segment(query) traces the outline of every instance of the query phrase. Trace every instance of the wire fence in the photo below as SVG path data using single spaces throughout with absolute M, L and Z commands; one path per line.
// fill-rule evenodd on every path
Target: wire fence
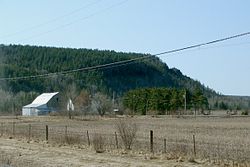
M 243 163 L 250 162 L 250 147 L 249 142 L 244 143 L 226 143 L 218 141 L 214 142 L 214 141 L 197 140 L 198 136 L 194 135 L 187 136 L 183 137 L 184 136 L 173 138 L 170 136 L 165 136 L 161 134 L 155 134 L 153 130 L 149 130 L 148 134 L 138 134 L 135 141 L 132 146 L 132 150 L 136 152 L 170 154 L 173 158 L 177 158 L 181 156 L 189 156 L 202 158 L 211 160 L 216 161 L 223 160 L 239 162 Z M 67 144 L 80 145 L 88 147 L 92 147 L 94 143 L 93 144 L 93 139 L 96 134 L 101 135 L 104 141 L 106 150 L 124 149 L 123 141 L 119 133 L 114 131 L 108 133 L 105 131 L 88 129 L 84 126 L 79 125 L 77 128 L 73 126 L 67 125 L 64 126 L 60 125 L 47 125 L 43 123 L 34 123 L 12 122 L 8 122 L 6 123 L 1 123 L 0 126 L 1 137 L 15 138 L 19 139 L 19 138 L 29 141 L 27 142 L 36 141 L 45 141 L 56 144 Z

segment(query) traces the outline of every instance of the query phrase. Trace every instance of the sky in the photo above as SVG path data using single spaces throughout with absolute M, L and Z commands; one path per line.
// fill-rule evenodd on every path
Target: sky
M 126 52 L 132 52 L 156 54 L 162 52 L 201 43 L 250 31 L 250 12 L 249 8 L 250 4 L 249 0 L 182 0 L 83 0 L 21 0 L 0 0 L 0 44 L 16 44 L 29 45 L 50 46 L 70 48 L 87 48 L 105 50 L 112 50 Z M 220 93 L 228 95 L 243 95 L 250 96 L 250 57 L 249 53 L 250 41 L 250 36 L 247 36 L 208 46 L 177 53 L 164 55 L 159 58 L 171 68 L 174 67 L 180 69 L 182 73 L 196 80 Z

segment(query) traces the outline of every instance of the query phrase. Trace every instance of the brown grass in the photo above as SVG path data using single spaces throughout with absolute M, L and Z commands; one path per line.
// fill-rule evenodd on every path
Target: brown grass
M 163 140 L 167 139 L 167 154 L 177 159 L 179 157 L 194 157 L 193 152 L 193 141 L 192 136 L 195 135 L 196 139 L 196 158 L 205 159 L 217 164 L 244 164 L 250 162 L 250 132 L 250 117 L 236 117 L 224 118 L 216 117 L 212 118 L 202 117 L 198 117 L 195 119 L 191 117 L 179 118 L 175 118 L 164 116 L 159 117 L 141 116 L 134 116 L 133 118 L 129 118 L 130 123 L 134 123 L 138 126 L 137 139 L 134 144 L 133 150 L 136 152 L 149 152 L 149 131 L 154 130 L 154 152 L 159 153 L 163 152 Z M 13 136 L 12 122 L 16 121 L 15 134 L 16 138 L 27 138 L 28 130 L 28 124 L 32 124 L 31 140 L 45 140 L 45 125 L 49 125 L 49 142 L 58 142 L 60 138 L 65 139 L 65 125 L 69 128 L 67 134 L 70 138 L 68 144 L 78 144 L 87 145 L 87 140 L 86 131 L 89 131 L 90 140 L 93 140 L 94 134 L 98 134 L 105 138 L 107 142 L 106 143 L 108 149 L 116 149 L 114 132 L 118 130 L 114 126 L 118 119 L 113 118 L 84 118 L 84 122 L 82 119 L 70 120 L 64 117 L 19 117 L 17 120 L 10 117 L 0 117 L 0 122 L 3 122 L 3 137 Z M 118 135 L 118 140 L 119 146 L 122 142 L 122 138 Z
M 11 157 L 7 155 L 5 155 L 5 154 L 2 150 L 0 153 L 0 167 L 1 165 L 6 166 L 4 165 L 9 166 L 13 163 L 12 162 Z

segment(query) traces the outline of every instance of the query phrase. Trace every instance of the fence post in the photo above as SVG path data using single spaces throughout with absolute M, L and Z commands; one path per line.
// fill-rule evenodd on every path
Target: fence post
M 150 150 L 153 154 L 153 130 L 150 130 Z
M 193 149 L 194 155 L 196 158 L 196 146 L 195 139 L 195 135 L 193 135 Z
M 1 138 L 3 135 L 3 123 L 1 123 Z
M 15 122 L 13 122 L 12 133 L 14 139 L 15 136 Z
M 30 141 L 31 135 L 31 124 L 29 124 L 28 129 L 28 141 Z
M 67 132 L 67 126 L 65 126 L 65 139 L 67 142 L 67 135 L 68 137 Z
M 118 142 L 117 133 L 115 131 L 115 137 L 116 147 L 118 150 Z
M 164 149 L 163 153 L 166 153 L 166 139 L 164 139 Z
M 48 141 L 48 125 L 46 125 L 46 141 Z
M 90 146 L 90 140 L 88 131 L 87 129 L 87 134 L 88 146 Z

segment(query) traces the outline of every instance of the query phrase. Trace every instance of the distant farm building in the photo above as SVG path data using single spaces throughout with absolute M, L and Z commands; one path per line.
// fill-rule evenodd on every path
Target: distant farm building
M 32 103 L 25 106 L 23 106 L 22 111 L 22 115 L 25 116 L 32 116 L 45 115 L 49 113 L 57 110 L 59 106 L 59 98 L 58 93 L 60 92 L 56 92 L 54 93 L 44 93 L 38 96 Z

